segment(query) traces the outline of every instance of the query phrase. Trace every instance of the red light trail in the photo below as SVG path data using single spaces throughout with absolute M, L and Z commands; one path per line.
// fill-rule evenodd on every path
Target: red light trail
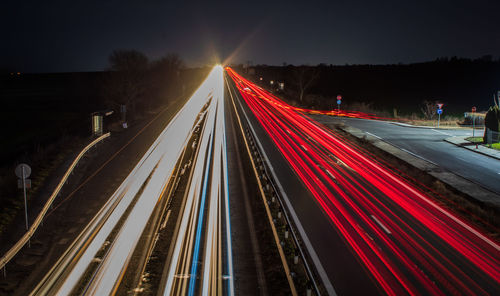
M 275 106 L 279 108 L 300 112 L 312 114 L 317 114 L 330 115 L 342 117 L 359 118 L 364 119 L 385 120 L 389 120 L 389 118 L 378 117 L 374 114 L 355 111 L 341 110 L 336 109 L 332 110 L 319 110 L 303 108 L 292 106 L 287 104 L 277 97 L 272 95 L 253 83 L 253 87 L 267 94 L 268 95 L 258 95 L 258 98 L 265 100 L 270 104 Z M 243 90 L 247 91 L 244 86 Z M 247 87 L 250 91 L 252 90 Z M 246 81 L 250 83 L 252 82 Z
M 235 83 L 245 102 L 284 157 L 330 219 L 333 225 L 369 272 L 379 284 L 385 293 L 392 295 L 411 294 L 430 294 L 434 295 L 453 294 L 475 294 L 479 295 L 496 294 L 500 293 L 500 246 L 454 215 L 433 202 L 431 198 L 414 186 L 384 167 L 354 145 L 308 118 L 304 113 L 322 113 L 317 111 L 292 107 L 273 95 L 240 76 L 229 68 L 225 69 Z M 376 118 L 369 115 L 344 112 L 343 116 L 369 118 Z

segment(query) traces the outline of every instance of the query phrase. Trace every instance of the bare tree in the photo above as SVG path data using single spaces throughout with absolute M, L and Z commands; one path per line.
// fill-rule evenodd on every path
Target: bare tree
M 432 120 L 436 114 L 436 109 L 437 103 L 434 101 L 430 101 L 426 100 L 422 102 L 421 110 L 425 118 L 429 120 Z
M 151 77 L 153 97 L 156 103 L 164 102 L 169 97 L 176 96 L 182 94 L 184 87 L 184 82 L 181 78 L 181 71 L 185 68 L 185 64 L 178 54 L 170 53 L 152 63 L 151 70 Z
M 179 71 L 185 67 L 183 60 L 181 59 L 179 55 L 170 53 L 156 61 L 152 65 L 152 69 L 155 76 L 160 76 L 157 78 L 164 79 L 171 79 L 179 77 Z
M 319 73 L 316 68 L 308 66 L 299 66 L 294 68 L 293 73 L 293 81 L 297 88 L 299 95 L 299 101 L 302 103 L 307 92 L 319 75 Z
M 109 73 L 104 88 L 104 94 L 107 100 L 115 105 L 125 105 L 127 109 L 134 111 L 137 102 L 144 94 L 147 88 L 147 75 L 149 67 L 149 62 L 147 57 L 141 52 L 134 50 L 114 50 L 109 57 L 109 65 L 110 63 Z

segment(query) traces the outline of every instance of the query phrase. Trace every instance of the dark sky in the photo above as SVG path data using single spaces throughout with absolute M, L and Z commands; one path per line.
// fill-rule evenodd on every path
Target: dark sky
M 113 49 L 138 49 L 153 59 L 170 52 L 176 52 L 191 66 L 203 65 L 232 56 L 232 62 L 244 62 L 250 60 L 254 63 L 281 64 L 285 62 L 291 64 L 360 64 L 407 63 L 432 60 L 438 57 L 455 56 L 474 58 L 490 53 L 497 59 L 500 55 L 500 0 L 410 0 L 281 1 L 213 1 L 146 1 L 87 0 L 83 1 L 35 1 L 11 0 L 0 7 L 0 67 L 7 66 L 23 72 L 82 71 L 103 70 L 107 65 L 107 57 Z

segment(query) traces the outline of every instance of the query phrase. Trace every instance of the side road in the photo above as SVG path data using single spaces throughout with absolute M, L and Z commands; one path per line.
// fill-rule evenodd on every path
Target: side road
M 165 108 L 142 122 L 123 131 L 114 133 L 107 141 L 101 144 L 86 157 L 65 186 L 54 203 L 54 207 L 47 215 L 42 225 L 31 241 L 31 247 L 25 247 L 19 253 L 6 267 L 6 276 L 0 276 L 0 295 L 27 295 L 64 251 L 126 177 L 131 170 L 184 103 L 185 99 L 179 99 L 172 102 Z M 2 249 L 13 244 L 20 236 L 14 231 L 11 235 L 2 239 Z M 37 215 L 37 211 L 31 211 L 30 220 Z M 50 190 L 45 193 L 50 195 Z
M 378 148 L 388 153 L 433 176 L 443 182 L 465 194 L 485 204 L 491 205 L 497 208 L 500 208 L 500 196 L 490 191 L 485 189 L 470 181 L 462 177 L 456 175 L 442 168 L 435 164 L 420 158 L 396 147 L 378 138 L 368 134 L 356 128 L 345 126 L 340 128 L 341 129 L 360 139 L 363 138 L 369 141 Z
M 329 116 L 310 116 L 315 120 L 327 126 L 334 128 L 340 125 L 360 130 L 360 136 L 392 146 L 402 154 L 420 159 L 425 163 L 434 165 L 434 170 L 442 170 L 452 175 L 459 176 L 477 187 L 491 192 L 500 200 L 500 184 L 497 180 L 500 172 L 500 162 L 488 156 L 473 152 L 445 141 L 445 139 L 455 136 L 472 136 L 472 129 L 443 129 L 410 127 L 397 125 L 390 122 L 349 118 L 341 118 Z M 472 190 L 471 196 L 481 196 L 480 192 L 475 193 L 476 190 Z

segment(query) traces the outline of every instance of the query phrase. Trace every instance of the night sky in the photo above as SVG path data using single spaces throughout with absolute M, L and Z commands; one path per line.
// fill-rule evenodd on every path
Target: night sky
M 434 0 L 406 1 L 402 0 L 288 1 L 118 1 L 113 0 L 61 1 L 27 1 L 17 0 L 2 4 L 0 12 L 1 35 L 0 48 L 0 66 L 23 72 L 55 72 L 104 70 L 107 65 L 107 57 L 113 49 L 138 49 L 153 58 L 175 51 L 191 66 L 206 65 L 232 57 L 231 63 L 251 61 L 255 64 L 341 64 L 365 64 L 408 63 L 433 60 L 438 57 L 451 56 L 474 58 L 491 53 L 496 60 L 500 55 L 500 0 Z

